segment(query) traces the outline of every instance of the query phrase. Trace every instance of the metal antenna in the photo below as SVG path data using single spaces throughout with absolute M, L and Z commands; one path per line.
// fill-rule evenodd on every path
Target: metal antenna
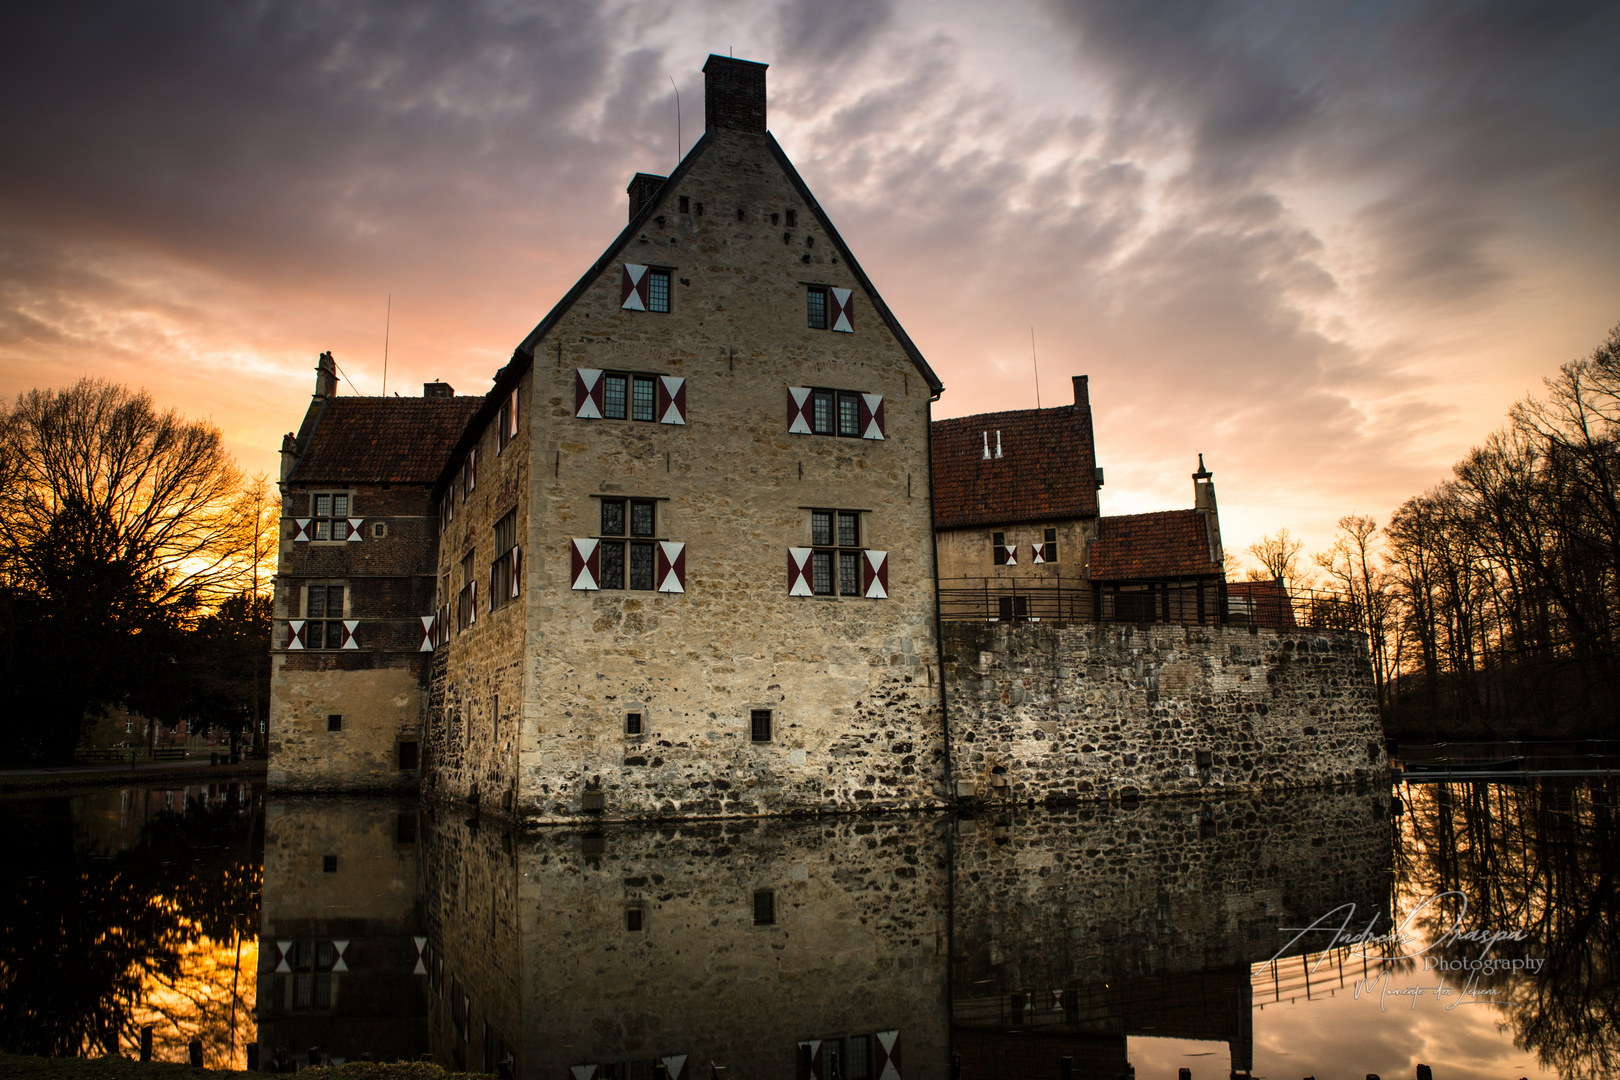
M 385 348 L 382 383 L 382 396 L 386 396 L 386 376 L 387 372 L 389 337 L 391 329 L 391 292 L 387 301 L 387 310 L 385 318 Z
M 681 109 L 678 88 L 671 75 L 670 80 L 674 89 L 677 106 L 677 145 L 676 164 L 678 168 L 681 158 L 681 147 L 682 143 L 681 132 Z
M 1039 389 L 1038 362 L 1036 357 L 1035 336 L 1034 329 L 1032 325 L 1031 330 L 1032 364 L 1034 367 L 1035 385 L 1037 397 L 1037 408 L 1041 408 Z

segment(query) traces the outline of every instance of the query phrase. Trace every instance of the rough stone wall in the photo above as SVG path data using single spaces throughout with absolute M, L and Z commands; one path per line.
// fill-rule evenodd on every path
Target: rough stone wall
M 460 815 L 440 814 L 431 832 L 429 893 L 442 893 L 444 910 L 432 918 L 432 945 L 444 962 L 443 984 L 471 1001 L 471 1044 L 479 1043 L 487 1017 L 515 1057 L 520 1077 L 565 1077 L 573 1065 L 639 1062 L 685 1054 L 687 1080 L 706 1077 L 710 1061 L 726 1066 L 729 1076 L 793 1077 L 798 1042 L 900 1031 L 904 1077 L 940 1080 L 946 1075 L 947 861 L 943 819 L 932 817 L 759 821 L 609 828 L 595 833 L 549 830 L 517 835 L 514 846 L 487 827 L 472 832 Z M 440 1063 L 480 1067 L 484 1054 L 477 1044 L 459 1058 L 448 992 L 435 1006 L 435 1052 Z M 754 893 L 773 891 L 775 923 L 754 925 Z M 484 938 L 492 893 L 499 925 L 493 938 Z M 516 882 L 516 905 L 506 903 L 500 882 Z M 628 929 L 627 910 L 641 912 L 642 930 Z M 515 991 L 511 964 L 522 966 Z
M 532 376 L 524 376 L 519 385 L 519 431 L 503 450 L 499 443 L 499 415 L 477 435 L 477 481 L 470 493 L 459 479 L 443 497 L 454 500 L 456 513 L 439 538 L 437 605 L 447 605 L 449 641 L 435 653 L 427 711 L 427 758 L 424 765 L 436 795 L 457 799 L 475 797 L 497 809 L 510 806 L 516 791 L 520 720 L 524 698 L 525 614 L 530 603 L 532 561 L 539 557 L 526 533 L 531 497 Z M 489 602 L 490 568 L 496 557 L 494 525 L 506 514 L 516 508 L 523 569 L 519 597 L 491 610 Z M 475 622 L 461 631 L 456 628 L 456 599 L 465 582 L 462 562 L 471 553 L 479 592 Z
M 429 656 L 420 652 L 421 616 L 433 610 L 433 574 L 436 558 L 436 519 L 430 496 L 422 485 L 326 485 L 308 483 L 287 486 L 283 493 L 283 525 L 274 598 L 271 695 L 268 718 L 269 786 L 279 790 L 342 791 L 415 790 L 421 772 L 399 769 L 399 744 L 422 739 L 423 699 Z M 356 650 L 286 649 L 288 620 L 304 618 L 305 588 L 316 583 L 345 586 L 345 619 L 358 620 Z M 350 492 L 352 517 L 363 518 L 364 537 L 361 541 L 293 542 L 292 519 L 309 517 L 311 492 Z M 341 732 L 329 732 L 327 720 L 332 713 L 343 717 Z M 373 536 L 373 524 L 384 524 L 386 536 Z
M 413 1059 L 429 1048 L 422 1028 L 427 1012 L 426 979 L 413 973 L 418 955 L 414 939 L 426 933 L 419 840 L 401 841 L 400 817 L 417 818 L 416 800 L 279 798 L 266 801 L 264 878 L 258 976 L 258 1037 L 264 1061 L 284 1047 L 301 1062 L 311 1045 L 338 1060 L 355 1059 L 364 1052 Z M 294 978 L 315 974 L 279 970 L 284 954 L 278 942 L 343 942 L 344 970 L 321 973 L 329 979 L 329 1007 L 315 1008 L 295 1001 Z M 334 855 L 337 869 L 327 873 L 322 859 Z
M 1129 794 L 1190 793 L 1353 782 L 1388 773 L 1364 635 L 1351 632 L 1115 624 L 1056 627 L 959 623 L 946 625 L 945 641 L 954 777 L 986 797 L 1054 801 L 1106 798 Z
M 513 482 L 525 546 L 524 600 L 455 638 L 445 650 L 444 708 L 433 716 L 437 791 L 465 799 L 476 782 L 485 804 L 512 784 L 507 744 L 486 743 L 488 705 L 497 692 L 505 706 L 521 672 L 522 732 L 516 753 L 518 811 L 531 822 L 579 818 L 585 785 L 599 782 L 609 818 L 937 805 L 946 796 L 933 619 L 933 575 L 927 465 L 929 388 L 758 135 L 719 129 L 707 150 L 628 247 L 534 346 L 534 364 L 522 383 L 519 444 L 528 468 L 496 461 L 487 436 L 480 454 L 479 492 Z M 599 535 L 599 498 L 605 496 L 657 498 L 657 536 L 685 544 L 686 592 L 575 591 L 570 576 L 571 539 Z M 889 552 L 889 599 L 788 596 L 788 547 L 810 546 L 810 507 L 860 510 L 865 547 Z M 575 370 L 583 368 L 685 377 L 688 422 L 683 425 L 575 418 Z M 883 394 L 886 440 L 788 434 L 785 403 L 790 385 Z M 502 508 L 473 497 L 441 545 L 441 577 L 459 590 L 460 558 L 470 549 L 487 572 L 486 536 Z M 620 307 L 623 262 L 670 266 L 673 293 L 670 313 L 628 311 Z M 806 327 L 806 280 L 855 290 L 853 334 Z M 750 709 L 773 710 L 773 739 L 757 745 L 749 737 Z M 643 713 L 644 735 L 626 736 L 625 713 Z

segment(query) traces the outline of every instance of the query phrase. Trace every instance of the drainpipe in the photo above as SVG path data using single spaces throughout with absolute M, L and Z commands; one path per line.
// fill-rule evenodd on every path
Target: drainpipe
M 954 807 L 957 800 L 952 762 L 949 718 L 939 590 L 937 531 L 934 526 L 933 507 L 935 496 L 932 451 L 932 427 L 931 404 L 940 397 L 937 393 L 929 398 L 927 440 L 928 486 L 929 500 L 928 513 L 932 550 L 933 576 L 935 587 L 934 620 L 936 639 L 936 651 L 940 675 L 939 694 L 941 705 L 947 805 Z

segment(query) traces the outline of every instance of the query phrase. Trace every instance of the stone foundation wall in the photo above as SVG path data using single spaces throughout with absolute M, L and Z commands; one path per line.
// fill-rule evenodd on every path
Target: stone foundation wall
M 995 801 L 1068 801 L 1161 794 L 1264 789 L 1347 783 L 1384 776 L 1388 769 L 1364 634 L 1345 632 L 1158 625 L 1053 626 L 957 623 L 945 626 L 944 641 L 953 774 L 959 794 Z

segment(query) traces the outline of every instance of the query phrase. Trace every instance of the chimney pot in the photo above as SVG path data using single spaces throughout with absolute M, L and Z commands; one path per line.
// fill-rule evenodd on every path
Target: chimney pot
M 667 180 L 666 176 L 637 172 L 626 188 L 629 199 L 629 220 L 634 220 L 648 202 L 652 200 Z
M 705 77 L 705 119 L 707 132 L 723 129 L 763 135 L 767 132 L 766 115 L 766 64 L 710 54 L 703 70 Z
M 335 360 L 331 352 L 327 351 L 320 354 L 317 366 L 317 379 L 314 393 L 316 397 L 330 397 L 335 396 L 337 389 L 337 374 Z

